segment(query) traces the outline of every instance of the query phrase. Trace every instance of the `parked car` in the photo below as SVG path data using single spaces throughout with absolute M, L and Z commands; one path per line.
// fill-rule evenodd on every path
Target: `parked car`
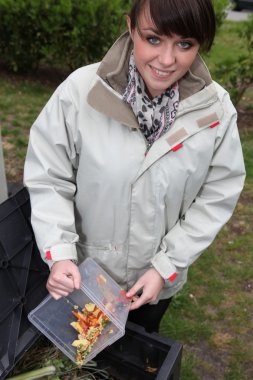
M 235 5 L 234 10 L 238 10 L 239 11 L 243 9 L 249 9 L 253 10 L 253 0 L 242 0 L 244 1 L 237 0 L 233 0 L 233 2 Z

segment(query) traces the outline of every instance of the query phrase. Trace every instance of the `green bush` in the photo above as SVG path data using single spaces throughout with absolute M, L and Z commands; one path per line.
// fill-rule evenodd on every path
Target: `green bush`
M 14 71 L 28 71 L 37 67 L 42 62 L 57 65 L 66 65 L 72 69 L 91 62 L 99 60 L 121 31 L 124 20 L 124 0 L 14 0 L 0 0 L 0 48 L 1 60 Z
M 246 53 L 239 55 L 237 59 L 234 63 L 225 63 L 218 67 L 215 71 L 214 75 L 218 78 L 222 78 L 222 83 L 224 87 L 228 90 L 231 96 L 233 102 L 236 106 L 243 96 L 246 90 L 253 82 L 253 14 L 244 24 L 238 31 L 238 37 L 242 38 L 244 45 L 246 49 Z
M 45 56 L 49 57 L 52 56 L 52 61 L 59 63 L 64 62 L 72 69 L 90 63 L 98 61 L 102 58 L 108 49 L 119 35 L 125 25 L 124 13 L 124 9 L 122 0 L 87 0 L 83 1 L 77 0 L 68 0 L 63 3 L 69 2 L 69 8 L 68 13 L 63 15 L 55 25 L 55 30 L 52 36 L 50 46 L 46 46 Z
M 229 7 L 230 6 L 231 8 L 231 1 L 229 0 L 213 0 L 214 7 L 216 16 L 217 27 L 219 28 L 224 20 L 226 16 L 226 11 Z
M 41 34 L 40 20 L 37 17 L 38 11 L 37 9 L 39 4 L 34 1 L 32 7 L 29 1 L 22 1 L 0 0 L 0 48 L 1 58 L 12 70 L 16 71 L 21 68 L 29 68 L 36 67 L 39 61 L 42 56 L 41 51 L 41 47 L 46 41 L 48 37 L 47 34 Z

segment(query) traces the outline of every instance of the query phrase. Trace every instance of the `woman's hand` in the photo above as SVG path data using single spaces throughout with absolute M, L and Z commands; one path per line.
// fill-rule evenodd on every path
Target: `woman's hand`
M 133 310 L 138 308 L 145 304 L 156 300 L 160 292 L 164 285 L 164 280 L 155 268 L 151 268 L 141 276 L 131 289 L 127 292 L 126 297 L 134 299 L 129 310 Z M 142 293 L 140 297 L 135 296 L 137 292 L 142 289 Z
M 51 270 L 46 286 L 49 292 L 54 299 L 58 300 L 63 296 L 67 296 L 76 289 L 80 289 L 81 280 L 81 276 L 78 267 L 70 260 L 64 260 L 53 263 Z

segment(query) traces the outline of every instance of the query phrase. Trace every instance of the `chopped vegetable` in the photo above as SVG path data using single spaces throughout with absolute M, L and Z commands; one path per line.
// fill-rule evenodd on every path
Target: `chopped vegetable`
M 77 351 L 76 356 L 76 361 L 78 365 L 82 365 L 84 363 L 85 359 L 90 352 L 94 344 L 99 336 L 101 335 L 102 331 L 110 319 L 93 303 L 89 303 L 84 306 L 81 312 L 80 310 L 76 311 L 73 310 L 72 313 L 78 320 L 71 322 L 71 326 L 78 332 L 78 339 L 73 341 L 72 346 L 76 347 Z
M 93 312 L 94 311 L 96 306 L 95 305 L 95 304 L 90 303 L 85 305 L 85 309 L 89 312 Z
M 96 277 L 96 278 L 98 285 L 104 285 L 107 281 L 105 277 L 101 274 Z
M 146 371 L 152 373 L 157 372 L 158 368 L 148 367 L 147 366 Z

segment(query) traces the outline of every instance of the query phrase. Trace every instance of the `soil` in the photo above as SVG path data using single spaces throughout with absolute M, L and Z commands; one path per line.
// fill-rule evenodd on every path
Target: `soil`
M 238 123 L 239 131 L 244 129 L 245 130 L 249 129 L 253 129 L 253 111 L 248 111 L 244 110 L 241 108 L 239 108 L 238 111 Z
M 46 66 L 39 69 L 35 71 L 27 73 L 12 73 L 8 71 L 8 69 L 0 62 L 0 77 L 7 77 L 13 81 L 17 80 L 19 81 L 26 80 L 31 81 L 54 88 L 62 82 L 71 72 L 67 69 L 50 68 Z

